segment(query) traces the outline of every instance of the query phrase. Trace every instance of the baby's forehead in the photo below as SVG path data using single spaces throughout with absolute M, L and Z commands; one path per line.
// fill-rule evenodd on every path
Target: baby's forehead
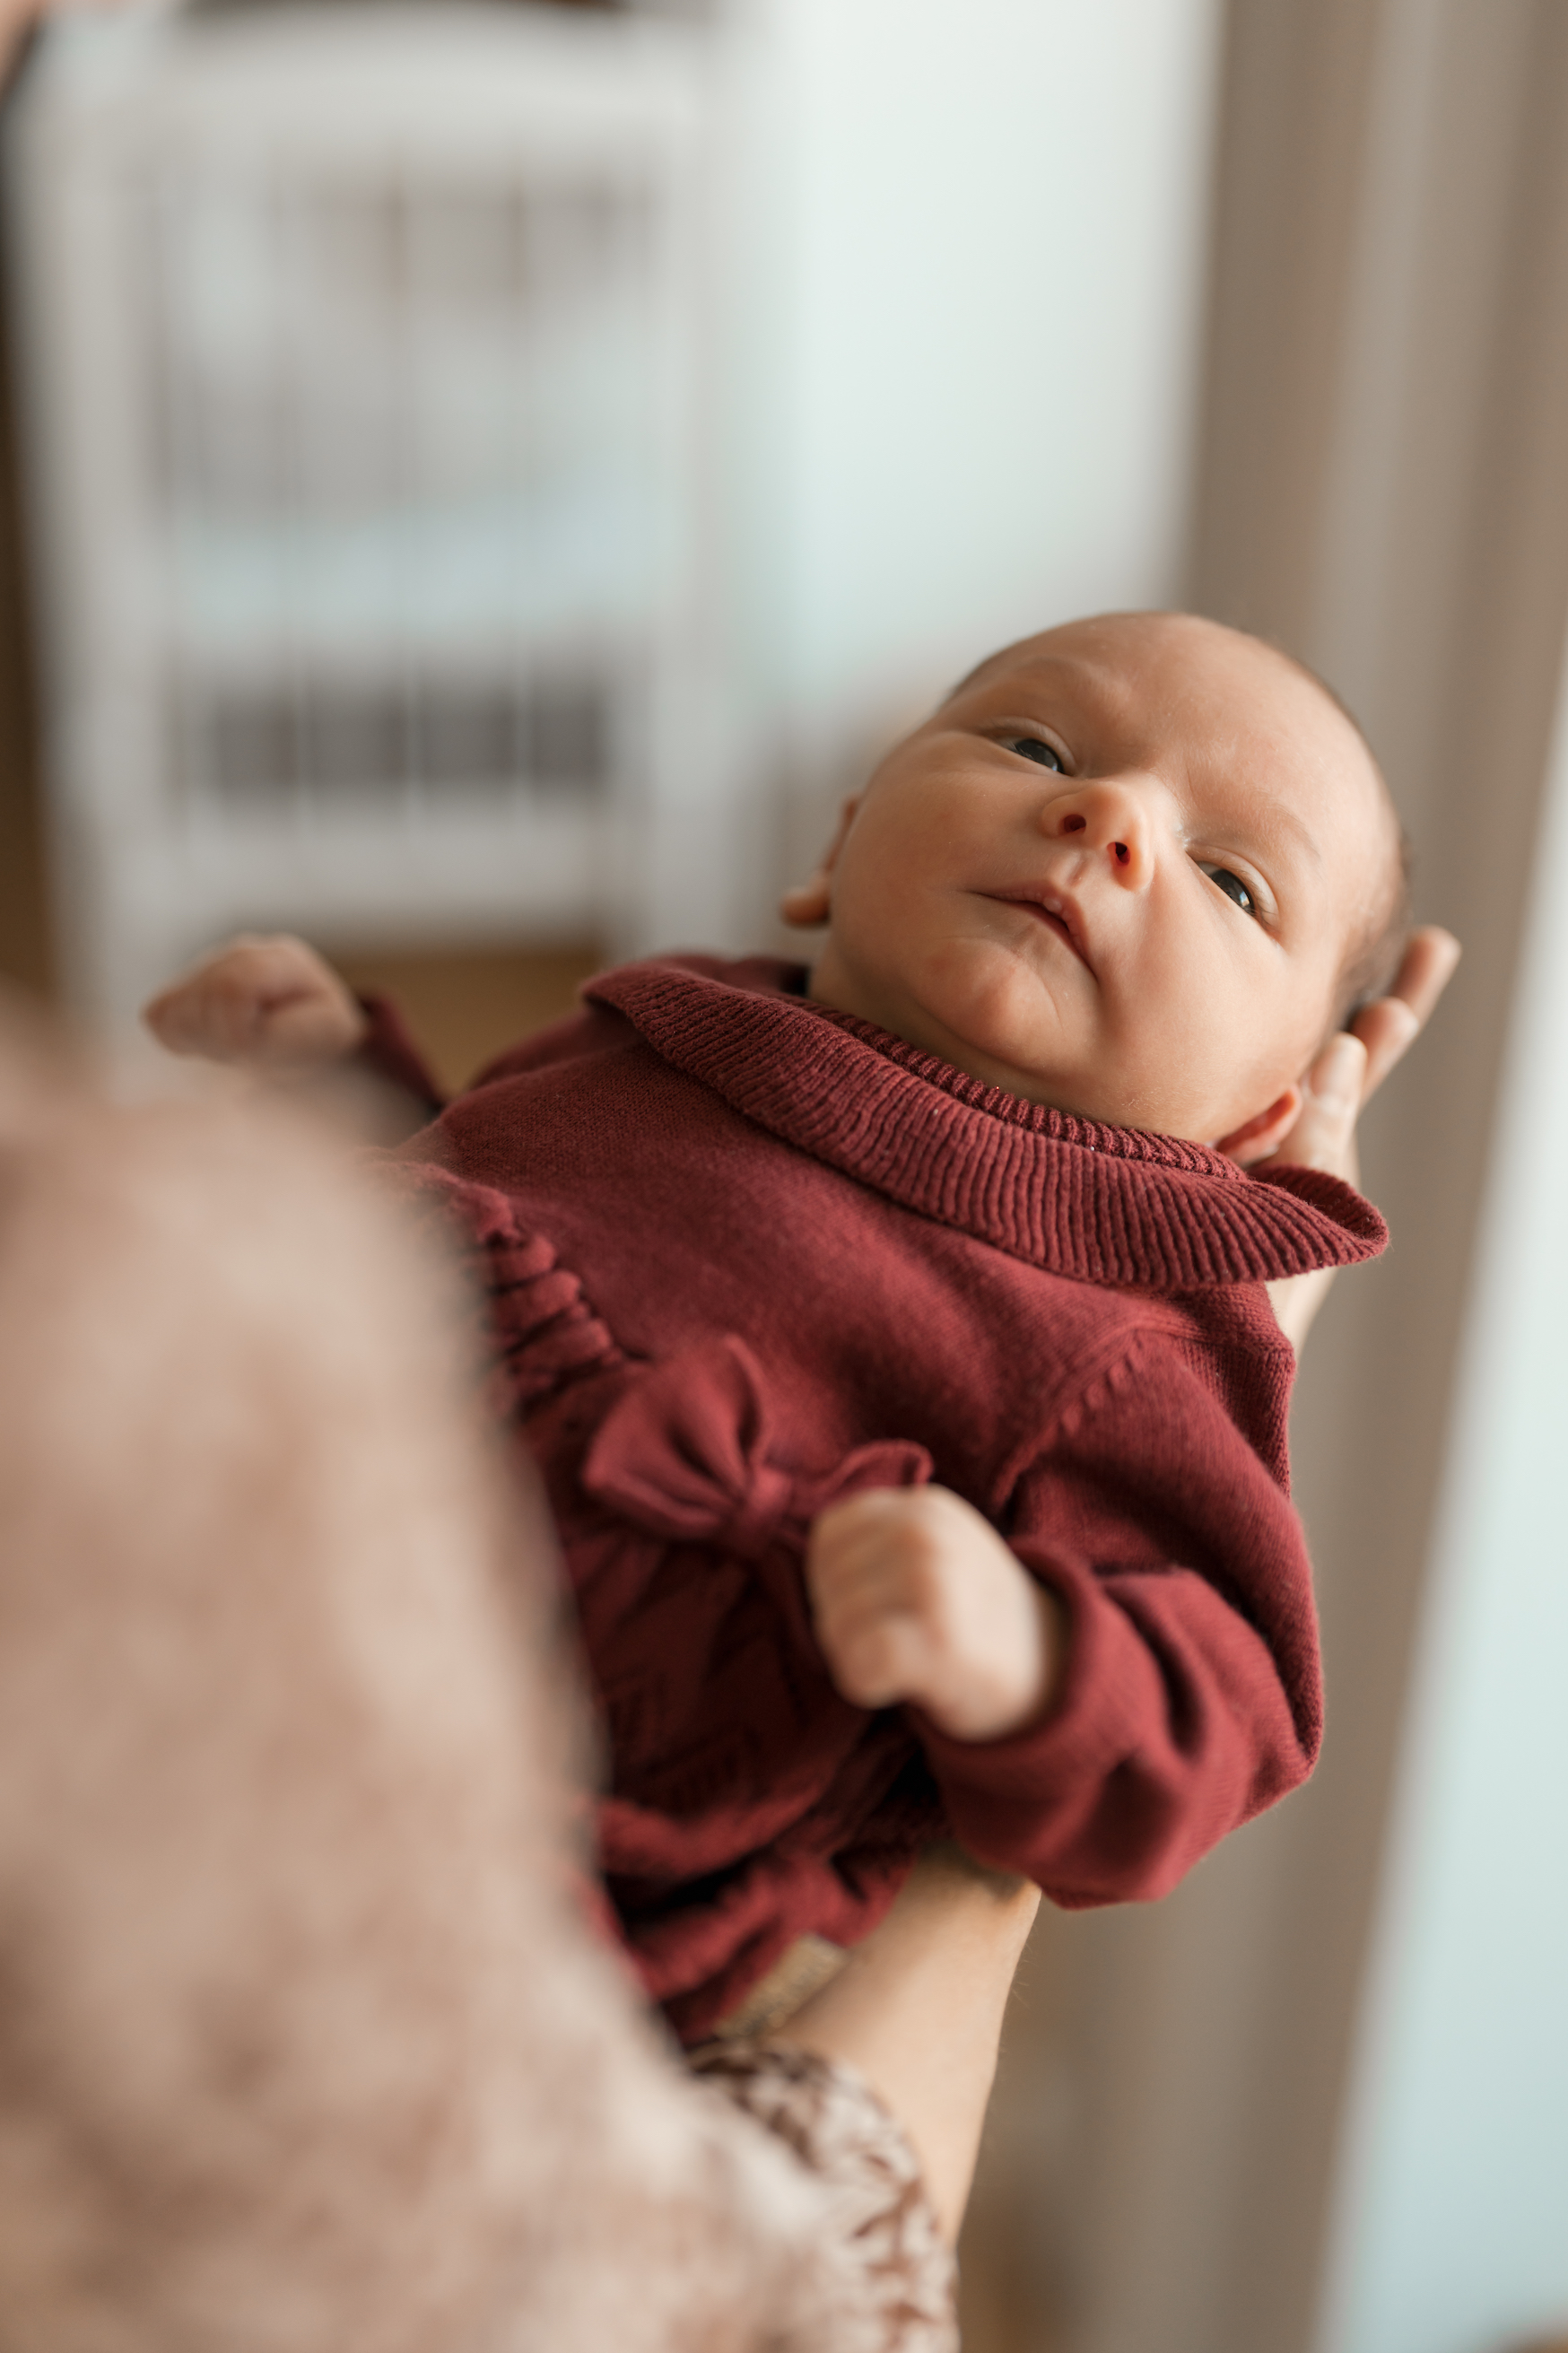
M 1254 785 L 1261 800 L 1280 796 L 1321 807 L 1325 798 L 1335 804 L 1335 821 L 1370 840 L 1389 831 L 1385 788 L 1362 731 L 1323 682 L 1283 651 L 1237 630 L 1185 615 L 1112 616 L 1062 626 L 1016 642 L 987 657 L 953 690 L 942 710 L 972 704 L 990 714 L 1077 722 L 1087 730 L 1081 750 L 1137 756 L 1170 752 L 1187 768 L 1225 780 L 1233 790 Z
M 953 690 L 950 702 L 978 691 L 994 695 L 1011 685 L 1068 688 L 1119 717 L 1142 716 L 1153 723 L 1223 733 L 1235 726 L 1241 709 L 1344 715 L 1322 684 L 1281 650 L 1236 630 L 1189 615 L 1110 615 L 1059 626 L 1014 642 L 986 657 Z

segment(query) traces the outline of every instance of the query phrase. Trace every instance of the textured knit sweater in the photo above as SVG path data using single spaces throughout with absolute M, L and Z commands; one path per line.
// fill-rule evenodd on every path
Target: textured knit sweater
M 995 1091 L 868 1025 L 809 1004 L 793 967 L 689 958 L 629 966 L 590 984 L 585 1011 L 506 1055 L 402 1153 L 453 1208 L 473 1248 L 493 1310 L 505 1403 L 545 1477 L 609 1759 L 597 1824 L 605 1883 L 643 1980 L 686 2039 L 700 2037 L 804 1931 L 852 1944 L 881 1916 L 922 1842 L 945 1832 L 1073 1907 L 1163 1894 L 1215 1841 L 1304 1778 L 1321 1739 L 1319 1660 L 1309 1563 L 1289 1495 L 1285 1423 L 1294 1361 L 1261 1286 L 1268 1279 L 1373 1256 L 1386 1238 L 1376 1211 L 1336 1178 L 1294 1167 L 1256 1177 L 1196 1144 L 1083 1122 Z M 1041 1719 L 995 1742 L 953 1740 L 911 1707 L 866 1713 L 837 1694 L 813 1635 L 801 1565 L 813 1516 L 857 1490 L 935 1479 L 975 1504 L 1067 1609 L 1066 1675 Z M 384 1023 L 376 1058 L 417 1086 L 422 1075 Z

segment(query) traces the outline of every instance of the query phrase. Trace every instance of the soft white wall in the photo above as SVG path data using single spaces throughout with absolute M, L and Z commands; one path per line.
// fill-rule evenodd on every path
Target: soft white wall
M 1181 582 L 1200 339 L 1219 11 L 1213 0 L 742 0 L 752 60 L 753 174 L 768 220 L 745 299 L 753 344 L 747 371 L 763 432 L 753 439 L 753 566 L 767 577 L 752 606 L 778 706 L 819 740 L 933 691 L 992 644 L 1079 610 L 1173 600 Z
M 1568 1257 L 1563 1243 L 1568 1143 L 1568 690 L 1560 714 L 1550 814 L 1532 882 L 1533 902 L 1451 1451 L 1451 1462 L 1393 1830 L 1379 1949 L 1368 1997 L 1346 2158 L 1325 2353 L 1489 2353 L 1541 2328 L 1568 2325 Z M 1477 855 L 1503 854 L 1484 828 Z

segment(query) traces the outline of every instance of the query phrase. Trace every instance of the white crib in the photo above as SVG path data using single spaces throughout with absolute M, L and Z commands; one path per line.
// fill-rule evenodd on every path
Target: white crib
M 293 926 L 337 944 L 598 938 L 617 950 L 722 932 L 732 804 L 712 654 L 717 592 L 709 398 L 711 29 L 626 14 L 443 1 L 417 7 L 143 8 L 125 19 L 68 18 L 44 38 L 10 130 L 12 274 L 44 640 L 51 828 L 66 983 L 79 1008 L 121 1030 L 147 989 L 205 942 L 241 926 Z

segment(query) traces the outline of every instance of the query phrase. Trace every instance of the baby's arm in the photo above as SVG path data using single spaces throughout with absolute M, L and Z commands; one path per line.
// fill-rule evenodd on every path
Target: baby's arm
M 339 976 L 304 940 L 286 934 L 265 937 L 244 934 L 203 958 L 143 1008 L 142 1018 L 160 1042 L 172 1052 L 216 1060 L 293 1068 L 316 1067 L 347 1060 L 363 1046 L 370 1030 L 369 1018 Z
M 1033 1578 L 985 1519 L 952 1491 L 933 1487 L 864 1492 L 820 1514 L 811 1533 L 805 1570 L 818 1638 L 839 1693 L 857 1704 L 874 1709 L 902 1702 L 917 1704 L 951 1739 L 984 1742 L 1015 1733 L 1045 1713 L 1059 1680 L 1066 1644 L 1066 1614 L 1050 1592 Z
M 1152 1324 L 1121 1363 L 1051 1427 L 1009 1497 L 1007 1546 L 986 1526 L 973 1551 L 954 1527 L 970 1515 L 935 1491 L 913 1516 L 942 1513 L 948 1538 L 913 1569 L 907 1530 L 882 1562 L 859 1562 L 846 1535 L 839 1564 L 834 1515 L 824 1515 L 809 1576 L 825 1654 L 841 1691 L 868 1705 L 905 1697 L 954 1836 L 984 1862 L 1024 1874 L 1070 1906 L 1145 1899 L 1165 1894 L 1215 1841 L 1296 1786 L 1310 1769 L 1321 1735 L 1321 1693 L 1310 1570 L 1300 1527 L 1279 1477 L 1238 1426 L 1215 1364 Z M 857 1647 L 883 1653 L 880 1682 Z M 1029 1619 L 1026 1579 L 1042 1594 Z
M 389 1145 L 424 1126 L 441 1108 L 445 1098 L 394 1007 L 376 997 L 361 1003 L 316 950 L 294 935 L 241 935 L 201 960 L 142 1008 L 142 1020 L 171 1052 L 253 1069 L 271 1079 L 292 1082 L 356 1068 L 375 1083 L 374 1096 L 350 1096 L 353 1121 L 367 1139 Z

